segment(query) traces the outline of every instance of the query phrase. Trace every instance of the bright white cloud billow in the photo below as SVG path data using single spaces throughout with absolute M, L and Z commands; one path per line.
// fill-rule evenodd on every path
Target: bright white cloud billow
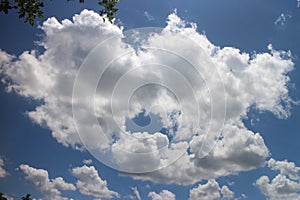
M 115 192 L 108 189 L 107 186 L 107 182 L 104 180 L 102 180 L 97 171 L 93 166 L 89 167 L 85 165 L 81 167 L 72 168 L 72 173 L 76 178 L 77 176 L 78 180 L 76 183 L 76 185 L 80 192 L 81 193 L 85 195 L 91 196 L 97 199 L 110 199 L 114 197 L 119 197 L 119 194 Z
M 48 171 L 47 171 L 43 169 L 37 169 L 24 164 L 22 164 L 21 166 L 20 164 L 20 169 L 26 174 L 25 178 L 33 183 L 38 191 L 40 191 L 44 196 L 43 200 L 44 199 L 46 200 L 50 199 L 65 200 L 69 199 L 61 196 L 61 191 L 64 190 L 75 191 L 76 187 L 72 184 L 70 183 L 66 183 L 62 177 L 58 177 L 50 180 L 49 177 Z
M 272 180 L 267 176 L 261 176 L 258 180 L 257 179 L 255 184 L 266 197 L 271 200 L 289 199 L 290 200 L 299 200 L 300 198 L 300 180 L 299 175 L 300 167 L 296 167 L 295 163 L 291 162 L 286 161 L 288 160 L 281 161 L 277 161 L 271 158 L 268 162 L 268 167 L 272 170 L 279 171 L 279 175 L 278 173 Z
M 61 24 L 54 17 L 50 18 L 43 23 L 42 29 L 45 33 L 45 37 L 41 44 L 46 50 L 43 54 L 39 55 L 35 50 L 23 52 L 12 65 L 12 61 L 13 57 L 2 51 L 0 54 L 1 72 L 7 76 L 2 81 L 6 82 L 12 80 L 13 84 L 9 83 L 8 90 L 13 90 L 26 97 L 30 97 L 36 99 L 44 100 L 44 104 L 36 108 L 36 110 L 27 113 L 33 121 L 43 126 L 47 126 L 52 132 L 53 137 L 59 142 L 66 146 L 71 146 L 75 148 L 81 147 L 81 143 L 76 133 L 72 117 L 71 102 L 73 83 L 78 69 L 82 61 L 95 46 L 97 44 L 107 38 L 117 34 L 121 34 L 121 29 L 109 23 L 104 23 L 100 16 L 94 12 L 83 10 L 80 15 L 75 15 L 72 22 L 66 18 Z
M 288 162 L 287 160 L 281 161 L 277 161 L 272 158 L 268 161 L 268 167 L 272 170 L 276 170 L 280 171 L 280 174 L 287 176 L 292 179 L 294 180 L 298 180 L 299 179 L 299 175 L 300 167 L 298 167 L 292 162 Z
M 175 195 L 171 192 L 167 190 L 162 190 L 160 193 L 152 192 L 149 193 L 148 196 L 149 197 L 153 200 L 174 200 L 176 199 Z
M 209 179 L 206 184 L 200 185 L 202 184 L 197 185 L 199 186 L 190 190 L 190 195 L 189 199 L 192 200 L 199 200 L 199 199 L 203 200 L 207 200 L 232 199 L 234 198 L 234 194 L 225 184 L 221 189 L 218 183 L 213 179 Z
M 17 59 L 1 50 L 0 54 L 1 72 L 10 91 L 12 90 L 23 96 L 41 100 L 41 104 L 27 114 L 35 122 L 50 129 L 54 138 L 65 146 L 70 146 L 76 149 L 82 149 L 82 141 L 96 157 L 106 164 L 125 172 L 133 178 L 163 183 L 192 184 L 205 179 L 212 179 L 253 169 L 264 164 L 269 152 L 260 134 L 247 129 L 243 122 L 251 108 L 261 112 L 266 111 L 271 112 L 278 118 L 289 118 L 292 101 L 289 96 L 287 85 L 289 81 L 287 73 L 294 69 L 289 52 L 277 51 L 270 44 L 269 52 L 248 54 L 232 47 L 221 48 L 213 44 L 203 35 L 198 33 L 195 24 L 187 24 L 175 14 L 169 15 L 166 27 L 155 31 L 137 30 L 125 33 L 119 26 L 104 22 L 96 12 L 84 10 L 70 20 L 59 22 L 54 18 L 49 19 L 40 27 L 46 33 L 41 45 L 45 48 L 45 52 L 25 51 Z M 127 122 L 143 112 L 147 115 L 154 116 L 150 126 L 152 130 L 146 129 L 137 131 L 133 125 Z M 82 187 L 82 191 L 98 198 L 102 195 Z M 222 195 L 229 195 L 228 190 L 224 187 Z M 76 128 L 80 134 L 80 140 L 76 132 Z M 72 110 L 76 119 L 74 122 Z M 155 119 L 158 123 L 153 126 Z M 133 172 L 145 172 L 137 174 Z

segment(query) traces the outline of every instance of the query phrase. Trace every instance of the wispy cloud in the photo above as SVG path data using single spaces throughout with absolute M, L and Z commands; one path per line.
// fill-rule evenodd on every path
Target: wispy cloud
M 137 188 L 138 187 L 132 187 L 132 189 L 133 191 L 136 196 L 137 200 L 141 200 L 141 197 Z
M 144 14 L 146 18 L 150 21 L 152 21 L 156 19 L 147 11 L 145 11 Z
M 297 7 L 300 7 L 300 0 L 297 0 Z
M 288 11 L 286 12 L 281 14 L 274 23 L 275 25 L 279 25 L 284 26 L 287 21 L 288 20 L 292 18 L 292 14 Z M 298 0 L 298 6 L 300 6 L 300 0 Z

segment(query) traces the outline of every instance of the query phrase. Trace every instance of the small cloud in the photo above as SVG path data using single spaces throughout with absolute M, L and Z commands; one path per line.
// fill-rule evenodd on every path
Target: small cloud
M 7 171 L 3 168 L 4 166 L 4 160 L 1 156 L 0 158 L 0 178 L 3 178 L 7 176 L 8 175 Z
M 9 200 L 14 200 L 14 198 L 10 196 L 6 195 L 3 195 L 4 199 Z
M 85 195 L 94 197 L 96 199 L 105 199 L 118 198 L 120 197 L 118 193 L 111 190 L 107 187 L 107 181 L 102 179 L 99 175 L 98 171 L 96 170 L 94 166 L 89 166 L 83 165 L 85 166 L 73 168 L 72 171 L 73 176 L 74 176 L 78 179 L 76 183 L 76 185 L 80 193 Z
M 153 200 L 175 200 L 176 197 L 175 196 L 173 193 L 167 190 L 163 190 L 158 194 L 154 192 L 150 192 L 148 195 L 148 197 L 149 197 Z
M 288 20 L 292 18 L 292 14 L 291 13 L 287 11 L 287 12 L 281 14 L 278 18 L 274 23 L 275 25 L 279 25 L 284 26 L 287 21 Z M 298 6 L 300 1 L 300 0 L 298 0 Z
M 242 195 L 236 198 L 234 199 L 236 200 L 240 200 L 249 198 L 244 194 L 242 194 Z
M 84 161 L 83 159 L 83 164 L 89 165 L 92 164 L 92 160 L 90 159 L 85 159 Z
M 254 184 L 256 186 L 260 189 L 261 193 L 267 197 L 267 199 L 275 200 L 280 199 L 300 199 L 300 193 L 299 195 L 300 187 L 300 176 L 299 178 L 300 167 L 298 167 L 292 162 L 286 160 L 280 161 L 276 160 L 272 158 L 268 161 L 267 165 L 271 170 L 280 172 L 272 179 L 265 175 L 261 176 Z
M 228 186 L 224 185 L 221 188 L 218 182 L 214 179 L 209 179 L 206 184 L 200 184 L 196 187 L 191 189 L 190 192 L 189 197 L 190 200 L 207 199 L 233 199 L 234 197 L 234 192 L 229 189 Z
M 137 200 L 141 200 L 141 197 L 139 192 L 137 188 L 138 187 L 133 187 L 131 188 L 136 196 Z
M 145 11 L 144 14 L 146 18 L 150 21 L 152 21 L 156 19 L 147 11 Z
M 297 7 L 300 7 L 300 0 L 297 0 Z
M 62 200 L 67 198 L 61 196 L 61 191 L 75 191 L 76 187 L 71 183 L 67 183 L 62 177 L 57 177 L 53 179 L 50 179 L 48 171 L 44 169 L 37 169 L 25 164 L 21 164 L 19 167 L 26 176 L 25 178 L 34 184 L 37 190 L 43 194 L 45 199 L 53 199 Z
M 236 183 L 234 182 L 228 182 L 227 184 L 230 186 L 234 185 Z

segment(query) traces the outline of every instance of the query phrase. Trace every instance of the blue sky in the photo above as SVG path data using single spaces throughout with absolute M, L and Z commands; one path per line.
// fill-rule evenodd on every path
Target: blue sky
M 240 1 L 236 0 L 200 1 L 144 1 L 132 0 L 118 3 L 119 10 L 114 25 L 104 23 L 93 14 L 99 9 L 96 2 L 86 1 L 83 5 L 77 2 L 57 1 L 45 2 L 45 19 L 55 17 L 59 22 L 49 20 L 45 24 L 40 20 L 32 27 L 19 20 L 15 12 L 0 16 L 2 28 L 0 42 L 0 72 L 2 81 L 0 87 L 1 124 L 0 157 L 0 191 L 16 200 L 28 192 L 36 199 L 124 199 L 294 199 L 300 199 L 299 156 L 300 108 L 297 102 L 300 98 L 299 60 L 300 52 L 300 8 L 295 0 Z M 149 170 L 155 172 L 138 174 L 128 174 L 119 172 L 92 156 L 94 146 L 93 134 L 85 136 L 80 130 L 91 131 L 89 125 L 73 118 L 70 97 L 73 91 L 88 95 L 91 88 L 81 91 L 69 78 L 80 68 L 87 69 L 92 59 L 99 59 L 100 66 L 106 58 L 114 59 L 97 86 L 99 109 L 99 120 L 112 129 L 110 145 L 113 165 L 126 172 Z M 148 44 L 165 50 L 164 52 L 141 52 L 127 56 L 118 39 L 106 39 L 132 29 L 146 27 L 160 27 L 163 31 Z M 211 94 L 208 109 L 206 104 L 199 104 L 201 131 L 195 124 L 194 109 L 188 106 L 193 104 L 188 92 L 181 94 L 185 89 L 170 69 L 179 69 L 179 74 L 188 76 L 190 66 L 179 58 L 191 61 L 202 74 L 188 77 L 195 92 L 199 92 L 205 98 L 208 90 Z M 162 163 L 178 153 L 170 150 L 164 156 L 153 154 L 142 161 L 119 150 L 149 152 L 167 140 L 179 146 L 188 144 L 189 148 L 180 160 L 161 171 L 155 171 Z M 116 85 L 115 79 L 126 82 L 117 91 L 122 91 L 141 79 L 142 73 L 150 83 L 160 72 L 163 76 L 159 83 L 170 84 L 169 88 L 143 87 L 133 95 L 128 110 L 132 109 L 131 115 L 124 114 L 123 93 L 109 91 L 111 86 Z M 203 145 L 201 134 L 216 134 L 206 126 L 206 109 L 211 110 L 212 130 L 225 120 L 220 130 L 224 137 L 212 151 L 205 160 L 197 159 L 199 146 Z M 153 126 L 164 126 L 158 135 L 149 130 L 141 134 L 125 121 L 131 119 L 142 127 L 149 119 L 143 117 L 143 112 L 148 113 L 156 120 L 163 120 Z M 111 105 L 116 107 L 115 119 L 117 124 L 123 123 L 125 135 L 132 134 L 134 139 L 127 139 L 115 130 L 105 103 L 107 93 L 111 94 Z M 130 79 L 122 78 L 121 73 L 138 63 L 156 69 L 151 71 L 145 67 L 132 74 Z M 136 138 L 150 136 L 154 138 L 139 149 Z M 179 121 L 181 116 L 185 117 L 178 103 L 180 96 L 184 99 L 187 117 Z M 80 144 L 77 134 L 77 130 L 89 151 L 76 149 Z M 227 104 L 219 95 L 218 86 L 226 88 Z M 78 86 L 82 85 L 85 75 L 92 76 L 94 68 L 92 67 L 79 79 Z M 214 74 L 208 70 L 211 66 L 218 71 L 219 77 L 211 77 L 205 74 Z M 65 19 L 71 20 L 76 13 L 78 18 L 76 22 L 58 24 Z M 207 91 L 198 88 L 201 77 L 206 83 Z M 106 45 L 114 44 L 115 52 L 107 52 Z M 227 114 L 218 118 L 225 104 Z M 176 33 L 182 34 L 185 39 L 177 38 Z M 192 45 L 191 40 L 197 43 L 201 48 Z M 11 92 L 7 92 L 9 86 L 13 86 Z M 99 148 L 103 151 L 104 141 Z M 62 176 L 63 181 L 54 179 Z M 141 33 L 150 37 L 147 31 Z M 125 60 L 118 60 L 121 54 Z M 97 136 L 98 141 L 106 140 Z M 153 107 L 158 101 L 159 107 Z M 37 42 L 44 42 L 40 47 Z M 8 59 L 13 54 L 16 58 Z M 217 52 L 209 54 L 212 49 Z M 174 99 L 171 93 L 178 97 Z M 41 185 L 35 185 L 40 180 Z M 193 27 L 190 23 L 198 25 Z

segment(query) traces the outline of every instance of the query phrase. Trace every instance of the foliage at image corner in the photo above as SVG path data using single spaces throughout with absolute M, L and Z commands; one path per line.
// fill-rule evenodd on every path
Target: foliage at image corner
M 7 14 L 9 10 L 16 9 L 18 10 L 18 14 L 20 19 L 25 17 L 25 23 L 27 23 L 31 25 L 34 25 L 34 23 L 37 17 L 41 19 L 44 19 L 44 17 L 42 9 L 44 6 L 44 4 L 42 0 L 1 0 L 0 3 L 0 12 Z M 100 16 L 102 17 L 105 22 L 105 15 L 111 24 L 112 23 L 115 15 L 119 9 L 115 7 L 119 2 L 121 0 L 100 0 L 98 3 L 101 8 L 99 11 Z M 84 0 L 79 0 L 79 3 L 84 3 Z M 71 0 L 66 0 L 69 1 L 73 1 Z

